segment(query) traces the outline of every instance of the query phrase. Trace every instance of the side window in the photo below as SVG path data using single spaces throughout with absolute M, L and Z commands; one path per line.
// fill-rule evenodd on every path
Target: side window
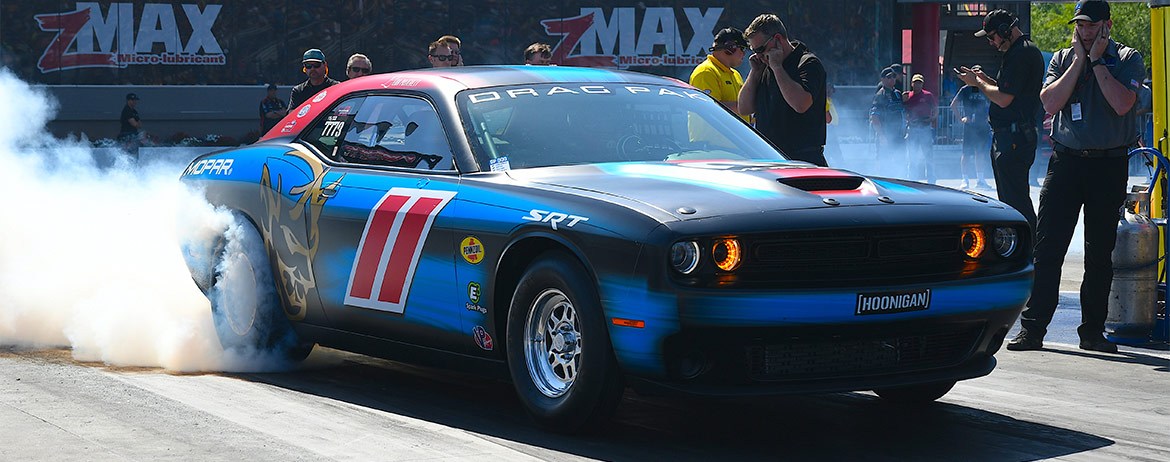
M 345 125 L 351 121 L 359 111 L 365 98 L 359 97 L 342 101 L 333 107 L 325 118 L 304 132 L 302 139 L 315 147 L 322 153 L 332 159 L 337 160 L 335 150 Z
M 338 152 L 339 160 L 356 163 L 428 170 L 453 170 L 452 153 L 437 113 L 428 101 L 418 98 L 391 96 L 368 96 L 346 130 Z

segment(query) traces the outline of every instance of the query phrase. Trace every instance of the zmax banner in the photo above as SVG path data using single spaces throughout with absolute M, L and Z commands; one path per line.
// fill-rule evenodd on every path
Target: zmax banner
M 294 84 L 304 79 L 298 61 L 308 47 L 325 50 L 333 78 L 344 78 L 345 59 L 355 52 L 370 56 L 376 73 L 425 67 L 428 43 L 445 34 L 460 37 L 465 64 L 523 64 L 522 51 L 533 42 L 552 45 L 554 64 L 628 69 L 688 79 L 691 69 L 704 60 L 715 34 L 724 27 L 745 28 L 755 16 L 768 11 L 780 15 L 794 39 L 804 41 L 822 59 L 834 84 L 872 84 L 879 69 L 896 59 L 891 22 L 895 0 L 701 1 L 634 1 L 444 0 L 420 1 L 369 0 L 329 1 L 264 0 L 108 1 L 57 1 L 17 2 L 0 0 L 0 63 L 28 81 L 47 84 Z

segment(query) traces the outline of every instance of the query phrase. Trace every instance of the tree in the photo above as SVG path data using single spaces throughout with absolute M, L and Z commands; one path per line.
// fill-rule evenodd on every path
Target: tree
M 1042 51 L 1051 52 L 1070 46 L 1074 26 L 1066 23 L 1074 16 L 1075 3 L 1034 3 L 1031 7 L 1031 38 Z M 1143 3 L 1111 3 L 1111 17 L 1114 23 L 1110 35 L 1113 40 L 1135 49 L 1141 53 L 1147 70 L 1151 65 L 1150 45 L 1151 35 L 1151 16 L 1148 5 Z

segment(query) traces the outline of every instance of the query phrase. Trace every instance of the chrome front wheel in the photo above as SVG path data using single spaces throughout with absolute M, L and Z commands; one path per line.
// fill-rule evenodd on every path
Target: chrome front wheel
M 583 349 L 581 331 L 578 321 L 578 316 L 573 304 L 565 294 L 556 288 L 545 290 L 536 297 L 529 311 L 525 328 L 525 358 L 529 373 L 537 389 L 544 395 L 550 398 L 560 397 L 571 388 L 580 370 Z

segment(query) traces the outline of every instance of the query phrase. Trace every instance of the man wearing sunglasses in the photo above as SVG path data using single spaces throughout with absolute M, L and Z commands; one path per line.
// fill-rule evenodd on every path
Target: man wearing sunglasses
M 369 58 L 365 54 L 353 54 L 349 59 L 348 58 L 346 71 L 347 79 L 352 79 L 371 74 L 372 72 L 372 64 Z
M 459 55 L 455 54 L 445 41 L 435 41 L 429 45 L 428 52 L 428 59 L 432 67 L 439 68 L 454 67 L 458 66 L 459 60 Z
M 826 136 L 826 74 L 823 64 L 802 42 L 790 40 L 786 27 L 776 14 L 763 14 L 754 19 L 744 33 L 754 54 L 749 58 L 751 68 L 738 97 L 738 109 L 741 114 L 755 114 L 757 130 L 784 152 L 788 158 L 825 166 L 824 151 Z
M 291 93 L 289 110 L 293 110 L 319 92 L 340 82 L 328 77 L 328 69 L 325 56 L 321 50 L 315 48 L 306 51 L 303 55 L 302 63 L 303 71 L 308 77 L 306 81 L 294 87 Z
M 695 68 L 690 77 L 690 84 L 700 90 L 706 93 L 734 112 L 738 113 L 738 97 L 740 90 L 743 86 L 743 79 L 735 68 L 742 63 L 748 43 L 743 37 L 742 32 L 735 28 L 726 28 L 718 32 L 706 60 Z M 739 115 L 746 121 L 750 122 L 750 117 L 743 115 Z
M 455 62 L 454 66 L 463 66 L 464 63 L 461 52 L 461 41 L 458 37 L 451 35 L 445 35 L 436 40 L 437 42 L 444 43 L 455 57 Z

